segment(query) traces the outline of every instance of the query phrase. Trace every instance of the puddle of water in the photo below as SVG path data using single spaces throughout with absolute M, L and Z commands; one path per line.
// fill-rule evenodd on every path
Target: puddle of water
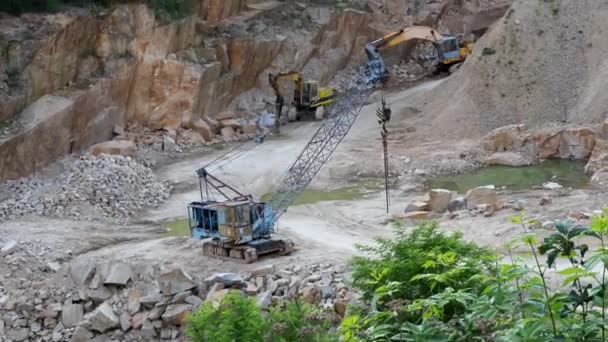
M 539 186 L 548 181 L 556 182 L 565 187 L 580 188 L 586 188 L 589 184 L 590 178 L 584 171 L 585 161 L 557 160 L 549 160 L 540 164 L 520 167 L 498 166 L 492 166 L 461 174 L 440 176 L 434 179 L 430 182 L 430 188 L 442 188 L 463 193 L 475 187 L 492 184 L 498 187 L 504 186 L 511 190 L 523 190 L 532 188 L 534 186 Z
M 378 180 L 366 180 L 350 184 L 346 186 L 334 189 L 320 190 L 307 188 L 298 196 L 292 205 L 312 204 L 325 201 L 336 201 L 340 200 L 345 201 L 349 201 L 362 198 L 367 194 L 376 192 L 382 189 L 382 183 Z M 261 201 L 268 201 L 271 197 L 273 193 L 267 193 L 261 197 Z
M 163 227 L 167 228 L 169 231 L 163 236 L 167 237 L 190 236 L 189 222 L 188 218 L 183 218 L 181 219 L 177 219 L 173 221 L 162 223 Z

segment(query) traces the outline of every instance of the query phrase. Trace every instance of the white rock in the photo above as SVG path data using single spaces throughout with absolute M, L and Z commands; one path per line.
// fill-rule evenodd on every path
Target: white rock
M 544 189 L 553 190 L 561 189 L 564 187 L 558 183 L 549 181 L 542 184 L 542 186 Z

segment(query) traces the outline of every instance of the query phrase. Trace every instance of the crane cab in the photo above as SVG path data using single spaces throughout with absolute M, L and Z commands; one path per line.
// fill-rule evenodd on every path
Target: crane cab
M 248 200 L 232 200 L 223 202 L 193 202 L 188 206 L 190 231 L 193 238 L 198 239 L 212 238 L 217 239 L 228 239 L 243 242 L 251 241 L 253 236 L 253 223 L 259 219 L 264 218 L 269 209 L 264 203 L 252 202 Z

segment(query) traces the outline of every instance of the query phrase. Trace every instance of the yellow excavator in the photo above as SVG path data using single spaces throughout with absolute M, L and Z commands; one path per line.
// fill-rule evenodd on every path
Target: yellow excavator
M 459 65 L 471 54 L 474 43 L 470 40 L 459 41 L 458 37 L 442 34 L 429 27 L 419 26 L 413 26 L 394 32 L 390 33 L 383 37 L 368 43 L 364 47 L 369 60 L 366 67 L 366 81 L 369 83 L 385 83 L 389 77 L 389 73 L 381 56 L 380 51 L 404 43 L 415 40 L 430 42 L 434 45 L 435 53 L 425 56 L 418 56 L 422 58 L 430 61 L 433 68 L 445 69 L 449 69 L 453 70 L 455 66 Z
M 276 74 L 269 74 L 269 83 L 272 87 L 275 93 L 276 99 L 276 120 L 277 126 L 281 116 L 284 103 L 284 98 L 279 87 L 280 81 L 293 81 L 295 85 L 292 103 L 296 110 L 296 117 L 292 119 L 299 120 L 306 116 L 314 113 L 316 119 L 321 120 L 324 115 L 324 108 L 333 102 L 337 93 L 332 87 L 319 87 L 318 81 L 308 80 L 303 80 L 302 73 L 295 71 L 289 71 Z

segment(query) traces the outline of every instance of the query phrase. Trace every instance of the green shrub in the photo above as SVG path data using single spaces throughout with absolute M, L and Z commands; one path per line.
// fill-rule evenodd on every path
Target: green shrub
M 243 295 L 240 291 L 232 291 L 224 297 L 219 305 L 206 302 L 202 305 L 198 312 L 190 317 L 188 323 L 187 335 L 195 342 L 223 342 L 246 341 L 251 342 L 262 341 L 285 342 L 297 341 L 308 342 L 324 342 L 337 341 L 337 337 L 329 331 L 337 323 L 333 316 L 314 307 L 296 300 L 287 302 L 282 306 L 273 306 L 268 314 L 264 314 L 256 302 L 255 298 Z
M 266 336 L 266 341 L 284 342 L 299 341 L 321 342 L 332 341 L 337 341 L 337 337 L 329 333 L 335 321 L 331 314 L 322 312 L 319 309 L 298 300 L 288 302 L 284 307 L 273 307 L 266 318 L 269 329 Z
M 217 308 L 210 302 L 205 302 L 197 313 L 196 313 L 189 318 L 189 326 L 186 334 L 196 342 L 205 342 L 264 341 L 263 335 L 266 330 L 265 322 L 257 305 L 254 298 L 242 295 L 239 291 L 232 291 L 225 296 Z
M 428 221 L 415 226 L 409 233 L 397 222 L 394 238 L 378 238 L 376 246 L 359 246 L 360 250 L 373 256 L 359 256 L 352 259 L 353 273 L 353 286 L 362 291 L 364 298 L 370 300 L 382 293 L 390 290 L 392 297 L 408 300 L 426 297 L 441 292 L 446 288 L 475 288 L 479 285 L 470 279 L 473 275 L 493 271 L 495 267 L 496 256 L 489 250 L 478 246 L 473 243 L 464 241 L 461 233 L 446 234 L 439 232 L 437 222 Z

